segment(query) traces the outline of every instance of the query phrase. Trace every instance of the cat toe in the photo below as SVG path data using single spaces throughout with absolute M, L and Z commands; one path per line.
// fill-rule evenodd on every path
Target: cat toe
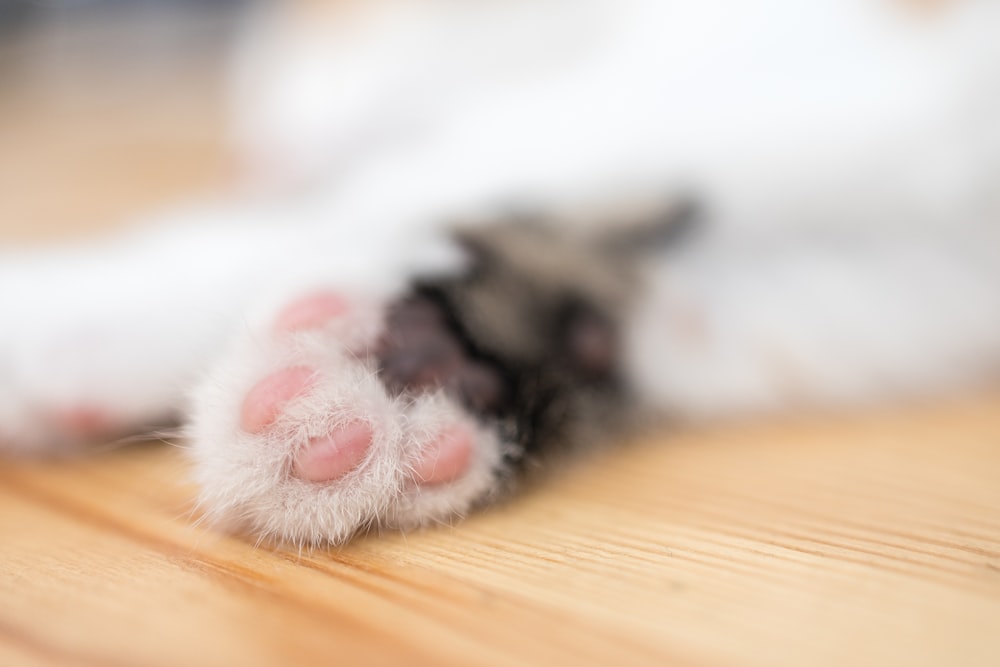
M 301 297 L 290 302 L 279 312 L 274 322 L 274 331 L 279 332 L 293 332 L 320 328 L 329 322 L 347 314 L 350 307 L 350 302 L 344 295 L 338 292 L 329 290 L 319 290 Z
M 422 448 L 413 466 L 413 480 L 420 485 L 435 486 L 452 482 L 462 477 L 469 468 L 473 457 L 474 435 L 460 425 L 452 425 L 441 434 L 433 438 Z
M 359 466 L 367 458 L 374 437 L 372 428 L 368 423 L 361 421 L 353 421 L 335 428 L 327 435 L 311 438 L 294 456 L 293 473 L 301 479 L 313 482 L 329 482 L 339 479 Z
M 274 423 L 280 415 L 282 407 L 295 397 L 304 393 L 313 382 L 316 370 L 306 367 L 292 367 L 280 370 L 268 375 L 253 386 L 246 395 L 242 403 L 239 422 L 241 429 L 249 433 L 259 433 Z

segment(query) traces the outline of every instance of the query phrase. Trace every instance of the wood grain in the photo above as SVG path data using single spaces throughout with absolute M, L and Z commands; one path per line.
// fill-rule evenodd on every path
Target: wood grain
M 181 443 L 132 446 L 64 462 L 2 462 L 0 472 L 0 665 L 307 665 L 311 664 L 504 665 L 1000 665 L 1000 393 L 986 393 L 927 404 L 879 409 L 847 417 L 794 416 L 751 423 L 668 429 L 596 454 L 508 504 L 450 527 L 362 538 L 342 549 L 294 552 L 212 532 L 198 524 Z M 78 237 L 216 182 L 224 170 L 210 76 L 200 69 L 139 95 L 120 89 L 120 113 L 110 117 L 73 114 L 85 100 L 22 86 L 0 96 L 0 137 L 18 148 L 0 151 L 0 232 L 5 240 Z M 81 174 L 73 160 L 96 154 Z

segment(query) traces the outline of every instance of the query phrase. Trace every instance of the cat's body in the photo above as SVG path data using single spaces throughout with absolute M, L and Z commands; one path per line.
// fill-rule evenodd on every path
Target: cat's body
M 298 190 L 261 201 L 208 203 L 173 215 L 163 224 L 97 246 L 6 258 L 0 268 L 0 445 L 11 452 L 60 450 L 108 431 L 134 429 L 188 409 L 193 456 L 207 514 L 228 525 L 295 542 L 337 542 L 368 525 L 405 527 L 449 519 L 508 490 L 524 466 L 606 427 L 614 431 L 645 407 L 692 419 L 800 405 L 850 405 L 892 396 L 920 395 L 988 381 L 1000 362 L 1000 131 L 996 8 L 973 1 L 926 14 L 873 1 L 685 3 L 546 0 L 540 3 L 396 4 L 342 40 L 295 21 L 258 22 L 238 64 L 236 126 L 250 171 L 269 184 L 293 178 Z M 669 233 L 685 197 L 699 203 L 689 234 Z

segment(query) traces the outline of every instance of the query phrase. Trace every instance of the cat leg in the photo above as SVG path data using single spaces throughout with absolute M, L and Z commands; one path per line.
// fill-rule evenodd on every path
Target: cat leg
M 189 447 L 201 493 L 201 509 L 213 524 L 269 540 L 300 544 L 339 543 L 369 528 L 408 528 L 452 520 L 509 492 L 527 471 L 537 469 L 557 452 L 580 446 L 621 409 L 622 388 L 615 377 L 615 331 L 611 318 L 603 316 L 602 286 L 590 286 L 578 271 L 587 261 L 546 237 L 515 238 L 517 233 L 506 230 L 492 238 L 466 239 L 467 261 L 447 271 L 373 288 L 371 279 L 300 284 L 289 299 L 275 299 L 246 316 L 247 327 L 193 394 Z
M 625 356 L 628 375 L 646 401 L 676 417 L 700 420 L 798 408 L 842 409 L 884 401 L 933 396 L 993 383 L 1000 369 L 1000 311 L 995 307 L 1000 270 L 998 236 L 987 226 L 962 228 L 957 223 L 940 233 L 891 228 L 888 232 L 847 228 L 835 235 L 791 231 L 769 236 L 707 234 L 664 260 L 650 274 L 644 297 L 630 316 Z

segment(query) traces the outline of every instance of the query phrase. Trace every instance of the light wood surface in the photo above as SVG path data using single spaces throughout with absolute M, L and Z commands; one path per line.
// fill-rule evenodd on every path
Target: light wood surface
M 339 549 L 298 553 L 218 534 L 197 525 L 182 447 L 154 443 L 104 452 L 76 462 L 0 462 L 0 665 L 642 665 L 999 665 L 1000 661 L 1000 393 L 986 394 L 915 406 L 878 409 L 837 419 L 799 416 L 748 423 L 670 430 L 596 454 L 505 506 L 450 526 L 407 535 L 371 536 Z M 25 83 L 0 93 L 0 229 L 2 241 L 78 237 L 222 180 L 223 169 L 212 74 L 199 73 L 166 81 L 140 95 L 114 82 L 89 80 L 87 94 Z M 91 103 L 106 109 L 113 93 L 115 114 L 82 113 Z

